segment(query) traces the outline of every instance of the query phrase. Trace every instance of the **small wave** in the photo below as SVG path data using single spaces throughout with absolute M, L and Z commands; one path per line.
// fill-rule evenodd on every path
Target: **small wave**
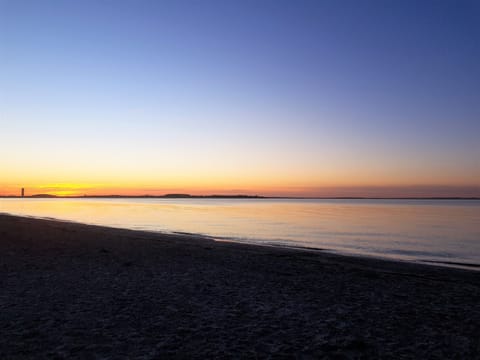
M 442 264 L 448 265 L 465 267 L 474 268 L 480 268 L 480 264 L 474 263 L 457 262 L 453 261 L 446 261 L 426 260 L 421 260 L 421 262 L 428 263 L 432 263 L 441 265 Z

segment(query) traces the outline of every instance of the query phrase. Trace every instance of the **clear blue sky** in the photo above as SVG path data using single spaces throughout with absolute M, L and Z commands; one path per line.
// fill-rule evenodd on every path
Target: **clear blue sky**
M 459 194 L 480 195 L 480 1 L 152 1 L 0 1 L 0 194 L 26 181 L 28 186 L 69 191 L 73 183 L 80 188 L 117 188 L 157 193 L 172 190 L 322 195 L 323 188 L 342 187 L 390 187 L 398 189 L 405 186 L 455 187 Z

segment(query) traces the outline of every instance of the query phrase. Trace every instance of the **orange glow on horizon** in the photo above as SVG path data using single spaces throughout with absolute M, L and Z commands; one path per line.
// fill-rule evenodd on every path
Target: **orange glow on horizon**
M 403 184 L 381 185 L 347 185 L 343 184 L 333 185 L 326 184 L 315 186 L 310 184 L 302 185 L 271 185 L 259 184 L 255 186 L 248 184 L 233 184 L 229 185 L 221 184 L 209 186 L 205 184 L 194 186 L 186 184 L 155 186 L 149 186 L 129 184 L 93 183 L 77 183 L 28 184 L 0 185 L 0 196 L 19 196 L 21 187 L 24 187 L 26 196 L 42 194 L 58 196 L 84 196 L 111 195 L 142 196 L 146 195 L 157 196 L 176 193 L 195 195 L 248 195 L 271 196 L 318 197 L 435 197 L 480 197 L 480 186 L 474 185 L 407 185 Z

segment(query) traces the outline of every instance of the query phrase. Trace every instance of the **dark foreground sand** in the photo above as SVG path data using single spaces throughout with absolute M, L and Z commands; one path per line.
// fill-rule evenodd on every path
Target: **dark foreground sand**
M 30 358 L 35 359 L 75 358 L 82 359 L 245 358 L 422 358 L 480 358 L 480 272 L 458 270 L 332 255 L 323 253 L 214 242 L 203 238 L 163 235 L 0 215 L 0 359 Z

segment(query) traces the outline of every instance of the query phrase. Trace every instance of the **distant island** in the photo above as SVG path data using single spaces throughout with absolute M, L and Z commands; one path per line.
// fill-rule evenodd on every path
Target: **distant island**
M 104 195 L 85 195 L 65 196 L 61 196 L 49 194 L 36 194 L 27 196 L 26 194 L 23 198 L 61 198 L 59 199 L 70 198 L 265 198 L 267 197 L 256 195 L 244 195 L 240 194 L 236 195 L 224 195 L 220 194 L 204 195 L 177 194 L 153 195 L 120 195 L 116 194 Z M 22 196 L 4 196 L 0 195 L 0 198 L 22 198 Z

